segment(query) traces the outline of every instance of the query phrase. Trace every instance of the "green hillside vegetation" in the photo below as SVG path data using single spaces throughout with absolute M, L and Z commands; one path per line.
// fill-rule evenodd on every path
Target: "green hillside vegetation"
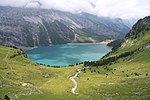
M 30 96 L 36 94 L 37 96 L 37 94 L 45 100 L 47 98 L 47 100 L 49 100 L 48 98 L 56 98 L 60 99 L 61 97 L 65 97 L 66 94 L 67 98 L 75 96 L 71 93 L 71 88 L 73 87 L 73 83 L 72 82 L 69 78 L 71 76 L 76 72 L 76 68 L 77 69 L 83 65 L 76 66 L 76 67 L 56 68 L 42 66 L 35 63 L 31 61 L 26 58 L 24 53 L 18 49 L 16 49 L 8 47 L 0 46 L 0 100 L 3 100 L 4 96 L 7 95 L 13 99 L 15 99 L 19 98 L 19 100 L 23 99 L 25 95 L 26 96 Z M 29 83 L 30 85 L 25 87 L 21 86 L 22 83 Z M 41 98 L 37 98 L 40 100 L 41 100 Z M 33 100 L 35 100 L 34 97 Z
M 72 67 L 60 68 L 44 67 L 46 66 L 39 65 L 27 59 L 25 53 L 21 50 L 8 47 L 0 46 L 0 89 L 0 99 L 3 99 L 5 95 L 6 95 L 13 99 L 24 100 L 149 100 L 150 98 L 150 29 L 149 31 L 150 21 L 146 21 L 150 18 L 148 17 L 138 22 L 139 23 L 143 22 L 145 26 L 142 26 L 142 31 L 136 31 L 136 28 L 132 29 L 127 35 L 125 42 L 121 44 L 122 45 L 109 53 L 100 60 L 95 62 L 86 62 L 85 61 L 85 66 L 89 66 L 89 68 L 82 69 L 80 75 L 76 78 L 78 86 L 76 92 L 77 94 L 71 94 L 71 90 L 73 87 L 73 82 L 68 78 L 77 72 L 75 70 L 82 68 L 84 65 L 80 65 Z M 19 84 L 27 83 L 30 85 L 24 87 Z M 137 32 L 136 35 L 131 32 Z
M 150 99 L 150 48 L 150 17 L 147 17 L 142 20 L 139 20 L 137 24 L 135 24 L 132 30 L 127 34 L 125 42 L 121 44 L 121 46 L 117 48 L 108 54 L 98 61 L 94 62 L 86 62 L 85 65 L 91 66 L 91 68 L 83 73 L 78 81 L 80 82 L 78 83 L 82 83 L 83 79 L 87 79 L 89 80 L 86 85 L 84 83 L 84 87 L 89 86 L 91 86 L 91 88 L 95 88 L 95 90 L 93 89 L 91 93 L 91 97 L 89 98 L 93 98 L 92 95 L 94 95 L 95 99 L 99 97 L 100 99 L 100 97 L 104 99 L 119 99 L 117 100 L 123 99 L 127 99 L 134 100 L 132 99 L 139 100 L 146 100 Z M 140 28 L 141 30 L 138 29 Z

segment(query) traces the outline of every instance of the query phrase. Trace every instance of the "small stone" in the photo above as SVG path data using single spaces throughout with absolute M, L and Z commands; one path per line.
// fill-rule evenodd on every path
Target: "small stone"
M 21 83 L 21 86 L 26 87 L 30 86 L 30 84 L 28 83 Z
M 43 75 L 44 78 L 49 78 L 51 76 L 48 74 Z

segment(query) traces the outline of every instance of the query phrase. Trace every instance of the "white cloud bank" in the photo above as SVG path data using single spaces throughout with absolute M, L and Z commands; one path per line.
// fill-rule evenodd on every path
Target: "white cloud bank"
M 35 1 L 40 1 L 42 4 L 42 8 L 46 8 L 47 9 L 51 8 L 60 10 L 64 11 L 68 11 L 73 13 L 86 12 L 100 16 L 118 17 L 127 19 L 134 18 L 142 18 L 148 15 L 150 15 L 150 0 L 37 0 Z M 26 4 L 28 2 L 32 0 L 0 0 L 0 5 L 5 6 L 22 6 Z

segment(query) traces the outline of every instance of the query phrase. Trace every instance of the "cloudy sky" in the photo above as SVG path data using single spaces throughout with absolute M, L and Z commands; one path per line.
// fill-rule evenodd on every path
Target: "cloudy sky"
M 51 8 L 60 10 L 67 11 L 74 13 L 86 12 L 100 16 L 118 17 L 126 19 L 135 18 L 142 18 L 148 15 L 150 15 L 150 0 L 37 0 L 35 1 L 40 1 L 42 4 L 42 8 L 46 8 L 47 9 Z M 5 6 L 22 6 L 26 4 L 28 2 L 32 0 L 0 0 L 0 5 Z

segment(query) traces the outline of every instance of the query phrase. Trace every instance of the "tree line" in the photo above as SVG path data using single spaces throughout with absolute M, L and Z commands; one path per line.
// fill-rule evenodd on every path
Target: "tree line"
M 131 51 L 125 52 L 117 56 L 110 57 L 106 59 L 102 59 L 99 61 L 90 61 L 92 62 L 88 61 L 84 62 L 84 66 L 101 66 L 109 64 L 111 64 L 111 63 L 116 61 L 120 58 L 126 57 L 130 55 L 131 55 L 137 51 L 141 50 L 139 49 L 135 49 L 137 50 L 133 50 Z

